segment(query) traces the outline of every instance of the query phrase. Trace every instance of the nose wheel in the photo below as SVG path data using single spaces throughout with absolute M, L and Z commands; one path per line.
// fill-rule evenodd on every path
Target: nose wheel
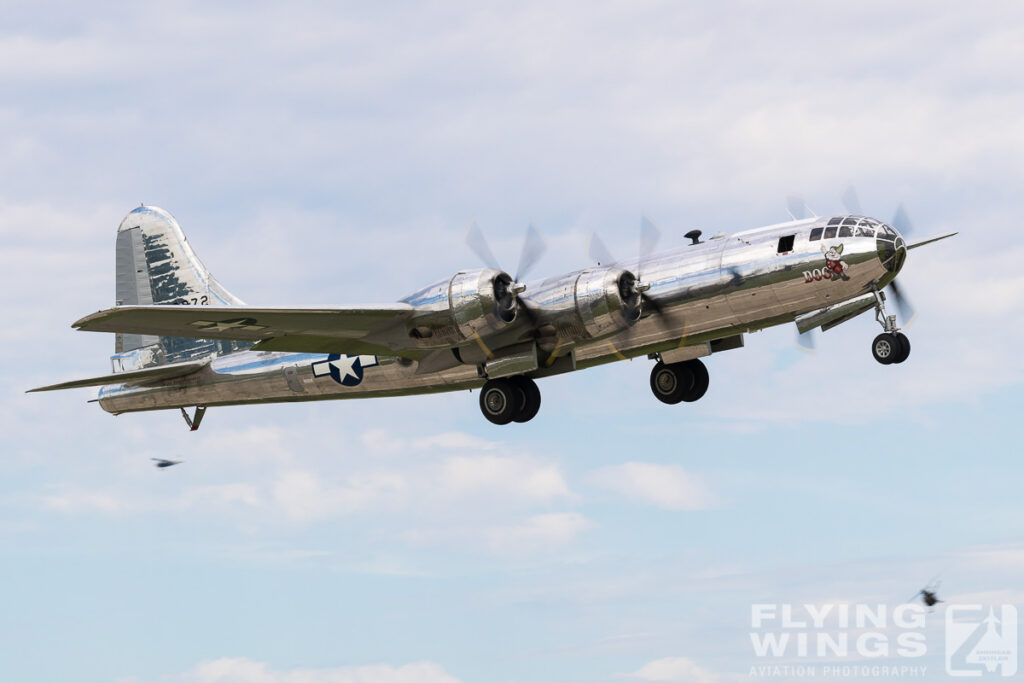
M 494 424 L 504 425 L 514 422 L 525 423 L 534 418 L 539 410 L 541 402 L 540 391 L 533 379 L 523 376 L 508 377 L 488 380 L 481 389 L 479 401 L 481 411 L 486 419 Z
M 695 359 L 684 362 L 667 364 L 660 361 L 652 369 L 650 380 L 651 389 L 657 399 L 667 404 L 677 404 L 681 402 L 693 402 L 703 397 L 709 387 L 709 375 L 705 365 L 700 360 Z
M 876 289 L 874 292 L 876 300 L 876 321 L 883 327 L 883 333 L 876 336 L 872 343 L 872 354 L 876 361 L 883 365 L 903 363 L 909 357 L 911 349 L 910 341 L 899 329 L 896 325 L 896 315 L 887 315 L 885 308 L 885 296 Z
M 910 356 L 910 341 L 904 334 L 897 332 L 895 333 L 882 333 L 875 338 L 872 345 L 872 353 L 876 361 L 884 365 L 902 363 Z

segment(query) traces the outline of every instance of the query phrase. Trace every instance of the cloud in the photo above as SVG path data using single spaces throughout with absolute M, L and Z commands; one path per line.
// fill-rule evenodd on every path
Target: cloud
M 385 454 L 408 453 L 414 452 L 423 453 L 449 453 L 453 451 L 470 451 L 476 453 L 495 450 L 501 445 L 497 442 L 491 441 L 462 432 L 452 431 L 416 438 L 397 437 L 391 429 L 370 429 L 363 433 L 359 439 L 370 452 Z
M 202 662 L 191 671 L 176 678 L 181 683 L 458 683 L 458 679 L 445 672 L 442 667 L 432 662 L 422 661 L 394 667 L 386 664 L 329 668 L 299 668 L 282 671 L 272 669 L 269 664 L 244 658 L 222 658 L 215 660 Z
M 197 508 L 205 510 L 212 506 L 232 506 L 240 504 L 250 507 L 258 507 L 264 504 L 264 497 L 256 486 L 246 483 L 229 483 L 216 485 L 204 485 L 186 488 L 179 499 L 183 509 Z
M 682 683 L 716 683 L 721 680 L 718 675 L 699 666 L 690 659 L 683 657 L 668 657 L 649 662 L 630 675 L 630 677 L 650 681 L 660 681 Z
M 590 480 L 596 486 L 612 491 L 632 500 L 651 504 L 667 510 L 699 510 L 711 508 L 717 504 L 717 500 L 700 477 L 689 473 L 679 466 L 639 462 L 630 462 L 621 465 L 605 467 L 591 473 Z
M 335 483 L 326 474 L 303 470 L 291 470 L 278 474 L 271 486 L 273 505 L 294 521 L 305 522 L 369 511 L 397 513 L 415 507 L 421 513 L 463 503 L 470 504 L 483 499 L 515 505 L 574 499 L 566 480 L 557 466 L 526 457 L 480 456 L 453 456 L 442 459 L 440 463 L 389 462 L 389 467 L 349 474 Z
M 85 512 L 115 513 L 126 510 L 127 506 L 124 501 L 109 493 L 88 490 L 78 487 L 67 485 L 56 486 L 49 492 L 39 495 L 37 499 L 39 504 L 42 508 L 68 514 L 74 514 Z
M 592 522 L 579 513 L 552 513 L 533 516 L 519 524 L 492 528 L 485 531 L 486 542 L 492 551 L 503 554 L 522 554 L 561 546 L 571 541 L 581 532 L 593 526 Z
M 530 459 L 485 455 L 453 456 L 446 459 L 442 464 L 438 483 L 453 495 L 494 495 L 532 500 L 546 500 L 572 497 L 568 486 L 558 466 L 536 462 Z
M 965 564 L 980 566 L 986 569 L 999 569 L 1009 571 L 1024 572 L 1024 546 L 1016 545 L 1008 545 L 1004 546 L 987 546 L 972 548 L 960 553 Z
M 315 532 L 329 527 L 346 534 L 352 525 L 376 539 L 392 537 L 413 546 L 441 546 L 486 555 L 519 555 L 566 546 L 592 524 L 580 513 L 556 508 L 580 503 L 558 463 L 524 454 L 504 454 L 503 445 L 460 432 L 397 436 L 380 430 L 369 430 L 353 440 L 356 447 L 325 459 L 314 430 L 308 438 L 285 439 L 281 428 L 261 425 L 213 432 L 204 438 L 199 448 L 219 454 L 217 459 L 192 458 L 180 468 L 156 476 L 147 459 L 154 442 L 166 441 L 145 428 L 135 436 L 143 449 L 126 448 L 134 454 L 126 463 L 126 483 L 53 484 L 38 492 L 6 496 L 11 505 L 69 515 L 98 515 L 127 518 L 172 513 L 187 523 L 226 524 L 252 537 L 273 538 L 276 532 Z M 366 555 L 346 559 L 349 567 L 378 561 L 377 551 L 368 550 Z M 190 473 L 200 473 L 202 483 L 196 483 Z M 388 454 L 384 457 L 364 457 L 368 454 Z
M 476 452 L 493 450 L 499 447 L 498 443 L 476 437 L 463 432 L 450 431 L 414 440 L 415 447 L 422 450 L 468 450 Z
M 336 515 L 348 514 L 380 505 L 392 504 L 402 499 L 411 483 L 404 474 L 393 472 L 376 472 L 348 477 L 341 485 L 326 484 L 321 477 L 309 471 L 290 471 L 281 474 L 273 484 L 273 501 L 283 513 L 293 520 L 308 521 Z
M 220 428 L 203 435 L 203 447 L 207 452 L 215 453 L 219 462 L 228 462 L 247 467 L 264 467 L 268 464 L 284 464 L 290 462 L 295 451 L 294 444 L 289 445 L 289 430 L 283 427 L 274 425 L 253 425 L 240 429 Z

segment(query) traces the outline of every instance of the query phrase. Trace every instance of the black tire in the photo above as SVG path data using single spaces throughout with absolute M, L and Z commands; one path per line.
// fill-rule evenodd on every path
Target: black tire
M 882 333 L 875 338 L 872 344 L 872 354 L 876 361 L 884 365 L 892 364 L 899 356 L 902 352 L 902 345 L 895 335 L 888 333 Z
M 698 400 L 704 396 L 708 389 L 709 385 L 709 374 L 707 369 L 703 362 L 698 359 L 694 359 L 680 364 L 688 369 L 694 378 L 693 386 L 683 394 L 682 400 L 686 402 L 693 402 Z
M 892 362 L 895 364 L 903 363 L 910 356 L 911 347 L 909 339 L 903 333 L 898 333 L 895 335 L 900 345 L 900 352 L 896 358 Z
M 521 389 L 507 379 L 500 378 L 487 381 L 481 389 L 479 402 L 481 411 L 486 419 L 496 425 L 505 425 L 511 422 L 516 417 L 523 402 L 523 393 Z
M 692 371 L 684 364 L 665 364 L 659 361 L 652 370 L 650 378 L 651 389 L 657 399 L 667 404 L 676 404 L 682 401 L 685 394 L 693 388 L 695 379 Z
M 519 409 L 513 419 L 516 423 L 524 423 L 533 419 L 537 414 L 541 405 L 541 394 L 534 380 L 525 376 L 516 376 L 509 379 L 521 390 L 523 399 Z

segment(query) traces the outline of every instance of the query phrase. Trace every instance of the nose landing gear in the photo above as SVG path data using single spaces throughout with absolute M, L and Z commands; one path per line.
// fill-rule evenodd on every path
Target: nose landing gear
M 875 288 L 874 292 L 876 301 L 876 319 L 883 328 L 883 333 L 876 336 L 872 343 L 872 354 L 876 361 L 884 365 L 902 363 L 909 357 L 911 349 L 909 339 L 899 329 L 896 325 L 896 315 L 887 315 L 884 304 L 885 296 Z

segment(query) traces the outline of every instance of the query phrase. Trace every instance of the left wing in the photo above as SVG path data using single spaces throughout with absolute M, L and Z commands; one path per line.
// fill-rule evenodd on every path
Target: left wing
M 172 305 L 122 306 L 100 311 L 76 321 L 72 326 L 78 330 L 256 342 L 254 350 L 325 353 L 396 355 L 418 358 L 424 351 L 408 347 L 404 323 L 416 310 L 409 304 L 398 303 L 380 306 L 336 308 L 259 308 L 243 306 L 188 306 Z
M 116 373 L 66 382 L 30 389 L 26 393 L 118 384 L 125 384 L 129 386 L 137 386 L 159 381 L 185 376 L 197 372 L 209 364 L 209 360 L 155 366 L 139 370 Z

